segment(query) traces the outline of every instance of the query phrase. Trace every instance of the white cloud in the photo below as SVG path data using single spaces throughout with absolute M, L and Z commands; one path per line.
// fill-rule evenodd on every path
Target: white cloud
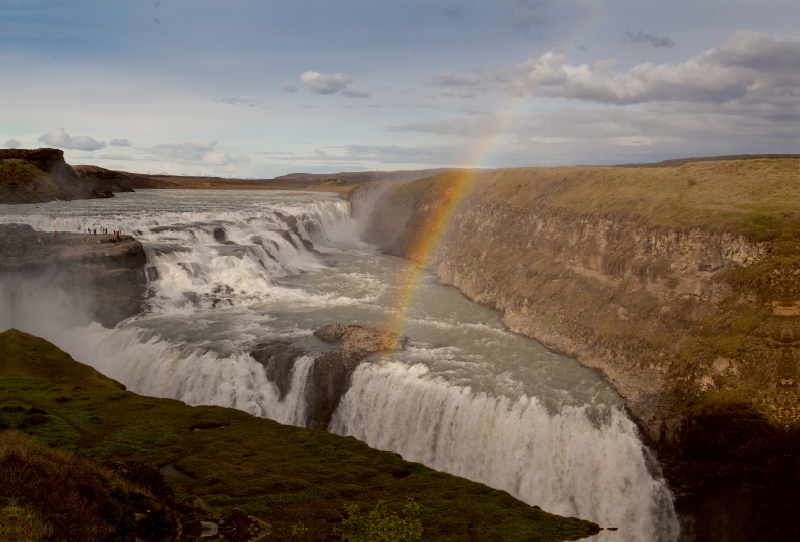
M 298 91 L 297 86 L 289 82 L 284 82 L 280 84 L 280 89 L 285 92 L 294 93 Z
M 352 81 L 350 77 L 344 74 L 338 73 L 327 75 L 314 71 L 307 71 L 302 74 L 300 78 L 301 82 L 314 93 L 327 95 L 337 93 L 345 89 Z
M 503 141 L 495 146 L 495 155 L 509 158 L 504 165 L 520 164 L 525 156 L 540 163 L 548 157 L 561 157 L 561 163 L 611 163 L 634 160 L 636 156 L 664 157 L 750 153 L 791 153 L 795 147 L 796 128 L 793 122 L 775 122 L 770 115 L 759 115 L 757 107 L 744 109 L 740 106 L 731 104 L 710 107 L 706 104 L 660 103 L 637 109 L 608 106 L 592 107 L 569 107 L 525 113 L 478 114 L 432 120 L 393 127 L 392 131 L 417 132 L 449 136 L 455 141 Z
M 653 102 L 688 102 L 723 103 L 737 101 L 744 103 L 793 104 L 800 102 L 800 35 L 775 35 L 746 31 L 735 33 L 729 41 L 678 64 L 642 63 L 625 72 L 613 71 L 614 61 L 597 62 L 592 66 L 585 64 L 574 66 L 567 63 L 564 56 L 551 51 L 537 58 L 532 58 L 500 76 L 506 91 L 516 95 L 530 94 L 620 105 L 626 105 Z
M 372 95 L 367 91 L 351 87 L 340 93 L 344 96 L 352 98 L 368 98 Z
M 249 163 L 251 160 L 249 156 L 240 154 L 231 154 L 214 152 L 208 154 L 203 157 L 203 163 L 208 165 L 219 166 L 225 166 Z
M 230 97 L 225 97 L 219 100 L 222 103 L 230 105 L 250 107 L 265 109 L 270 109 L 278 107 L 277 105 L 262 99 L 259 99 Z
M 217 140 L 199 140 L 177 143 L 163 144 L 145 149 L 152 157 L 162 159 L 196 163 L 217 166 L 223 166 L 246 163 L 250 163 L 250 157 L 238 154 L 230 154 L 215 152 Z
M 97 156 L 98 159 L 113 160 L 133 160 L 133 156 L 125 154 L 106 154 L 102 155 Z
M 215 140 L 197 140 L 178 143 L 163 144 L 152 147 L 146 150 L 151 154 L 158 156 L 188 161 L 202 161 L 204 156 L 209 153 L 214 151 L 217 141 Z
M 106 142 L 100 142 L 93 138 L 88 136 L 77 136 L 73 137 L 66 133 L 64 128 L 57 128 L 37 139 L 39 141 L 51 146 L 66 149 L 87 151 L 91 152 L 106 147 Z
M 5 142 L 5 146 L 9 148 L 17 148 L 21 146 L 21 142 L 15 139 L 11 139 Z
M 126 147 L 130 146 L 130 145 L 127 139 L 121 138 L 123 139 L 113 139 L 109 141 L 109 145 L 111 146 L 118 147 Z

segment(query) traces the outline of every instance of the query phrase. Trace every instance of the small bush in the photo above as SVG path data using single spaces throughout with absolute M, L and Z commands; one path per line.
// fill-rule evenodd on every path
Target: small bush
M 344 508 L 349 518 L 342 521 L 341 525 L 337 530 L 344 540 L 352 542 L 411 542 L 421 540 L 423 529 L 420 517 L 420 506 L 410 497 L 402 509 L 402 517 L 392 512 L 384 500 L 379 500 L 374 510 L 365 515 L 361 514 L 359 505 L 349 505 Z

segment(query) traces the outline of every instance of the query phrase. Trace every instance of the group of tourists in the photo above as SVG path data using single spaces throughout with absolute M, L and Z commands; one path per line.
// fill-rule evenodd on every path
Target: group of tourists
M 84 228 L 84 234 L 97 235 L 98 233 L 98 228 Z M 108 228 L 100 228 L 100 235 L 108 235 Z M 116 236 L 118 240 L 121 234 L 121 230 L 114 230 L 112 234 Z

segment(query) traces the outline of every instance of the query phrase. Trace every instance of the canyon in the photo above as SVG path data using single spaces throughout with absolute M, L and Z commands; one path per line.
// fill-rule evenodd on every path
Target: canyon
M 780 540 L 798 536 L 791 511 L 799 502 L 797 488 L 799 411 L 797 353 L 800 337 L 800 231 L 798 226 L 800 167 L 797 159 L 692 163 L 666 168 L 553 168 L 450 174 L 394 186 L 364 185 L 351 195 L 354 214 L 367 222 L 364 238 L 389 254 L 410 258 L 428 266 L 444 285 L 452 285 L 470 299 L 499 311 L 509 330 L 526 335 L 601 372 L 623 397 L 646 442 L 655 450 L 676 497 L 676 509 L 682 517 L 682 537 L 687 540 Z M 423 250 L 431 237 L 441 238 L 429 254 Z
M 663 510 L 625 535 L 638 540 L 655 531 L 671 541 L 671 504 L 658 485 L 667 477 L 681 524 L 681 540 L 786 540 L 798 535 L 791 514 L 797 505 L 798 383 L 796 351 L 800 342 L 800 167 L 795 159 L 761 159 L 691 162 L 661 167 L 575 167 L 446 172 L 431 178 L 391 183 L 363 183 L 335 195 L 191 192 L 189 197 L 149 191 L 83 206 L 77 211 L 61 204 L 50 213 L 27 207 L 0 230 L 4 254 L 0 269 L 4 274 L 53 276 L 107 301 L 114 311 L 93 302 L 90 314 L 111 330 L 86 329 L 84 338 L 53 334 L 53 340 L 140 393 L 178 399 L 191 404 L 222 404 L 285 423 L 330 430 L 511 492 L 515 497 L 583 517 L 625 518 L 641 516 L 645 508 Z M 513 340 L 487 351 L 465 350 L 486 360 L 501 377 L 510 366 L 520 388 L 505 389 L 502 378 L 487 388 L 477 362 L 466 373 L 438 369 L 442 335 L 430 333 L 422 324 L 451 329 L 447 344 L 471 324 L 485 326 L 483 318 L 459 311 L 451 325 L 440 313 L 422 312 L 408 337 L 349 344 L 395 306 L 391 288 L 407 264 L 374 258 L 371 251 L 335 248 L 358 238 L 409 262 L 407 269 L 424 268 L 471 300 L 498 312 L 508 330 L 535 339 L 551 350 L 546 371 L 533 378 L 523 365 L 507 364 Z M 574 372 L 569 357 L 575 358 L 613 386 L 639 431 L 624 417 L 609 424 L 592 421 L 613 400 L 569 388 L 582 412 L 575 416 L 570 402 L 560 404 L 558 380 L 603 382 Z M 603 467 L 622 477 L 611 484 L 581 474 L 597 472 L 592 460 L 528 486 L 520 481 L 590 444 L 620 463 Z M 45 233 L 49 230 L 80 231 L 81 225 L 113 218 L 139 238 Z M 523 454 L 536 448 L 539 436 L 575 422 L 572 433 L 562 435 L 547 457 Z M 574 502 L 576 482 L 581 498 L 608 489 L 627 512 Z M 649 472 L 625 499 L 614 492 L 628 484 L 623 463 Z M 659 459 L 656 465 L 634 448 L 606 447 L 640 437 Z M 452 306 L 441 286 L 428 285 L 431 305 Z M 457 444 L 481 434 L 474 458 Z M 502 470 L 487 470 L 485 457 L 502 457 Z M 190 330 L 197 316 L 214 335 Z M 520 361 L 540 356 L 521 345 Z M 493 445 L 510 436 L 509 455 Z M 430 427 L 450 426 L 446 439 Z M 528 420 L 523 427 L 509 421 L 520 414 Z M 415 368 L 423 351 L 428 369 Z M 146 306 L 142 318 L 123 321 Z M 555 379 L 540 391 L 536 380 Z

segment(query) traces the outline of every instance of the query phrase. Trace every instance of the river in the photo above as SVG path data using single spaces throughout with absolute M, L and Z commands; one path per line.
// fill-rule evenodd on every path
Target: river
M 96 323 L 83 327 L 70 324 L 79 321 L 59 297 L 31 300 L 29 311 L 15 318 L 14 327 L 47 338 L 72 355 L 141 394 L 178 399 L 192 405 L 209 404 L 231 407 L 289 424 L 302 425 L 306 418 L 303 391 L 314 356 L 332 348 L 312 335 L 313 330 L 334 322 L 382 327 L 400 308 L 393 305 L 413 262 L 382 254 L 359 240 L 360 225 L 351 217 L 349 203 L 332 194 L 282 191 L 141 191 L 109 199 L 0 207 L 0 222 L 26 222 L 38 229 L 82 232 L 86 228 L 120 229 L 143 242 L 151 271 L 151 295 L 146 312 L 109 330 Z M 676 541 L 679 529 L 672 498 L 650 452 L 642 444 L 636 427 L 623 410 L 623 401 L 597 373 L 530 340 L 506 331 L 496 312 L 473 303 L 429 274 L 423 276 L 402 332 L 410 339 L 404 351 L 374 355 L 357 368 L 328 429 L 435 468 L 498 488 L 553 513 L 589 519 L 619 531 L 600 533 L 598 541 Z M 311 352 L 296 363 L 290 392 L 283 399 L 260 365 L 247 353 L 257 343 L 286 337 Z

